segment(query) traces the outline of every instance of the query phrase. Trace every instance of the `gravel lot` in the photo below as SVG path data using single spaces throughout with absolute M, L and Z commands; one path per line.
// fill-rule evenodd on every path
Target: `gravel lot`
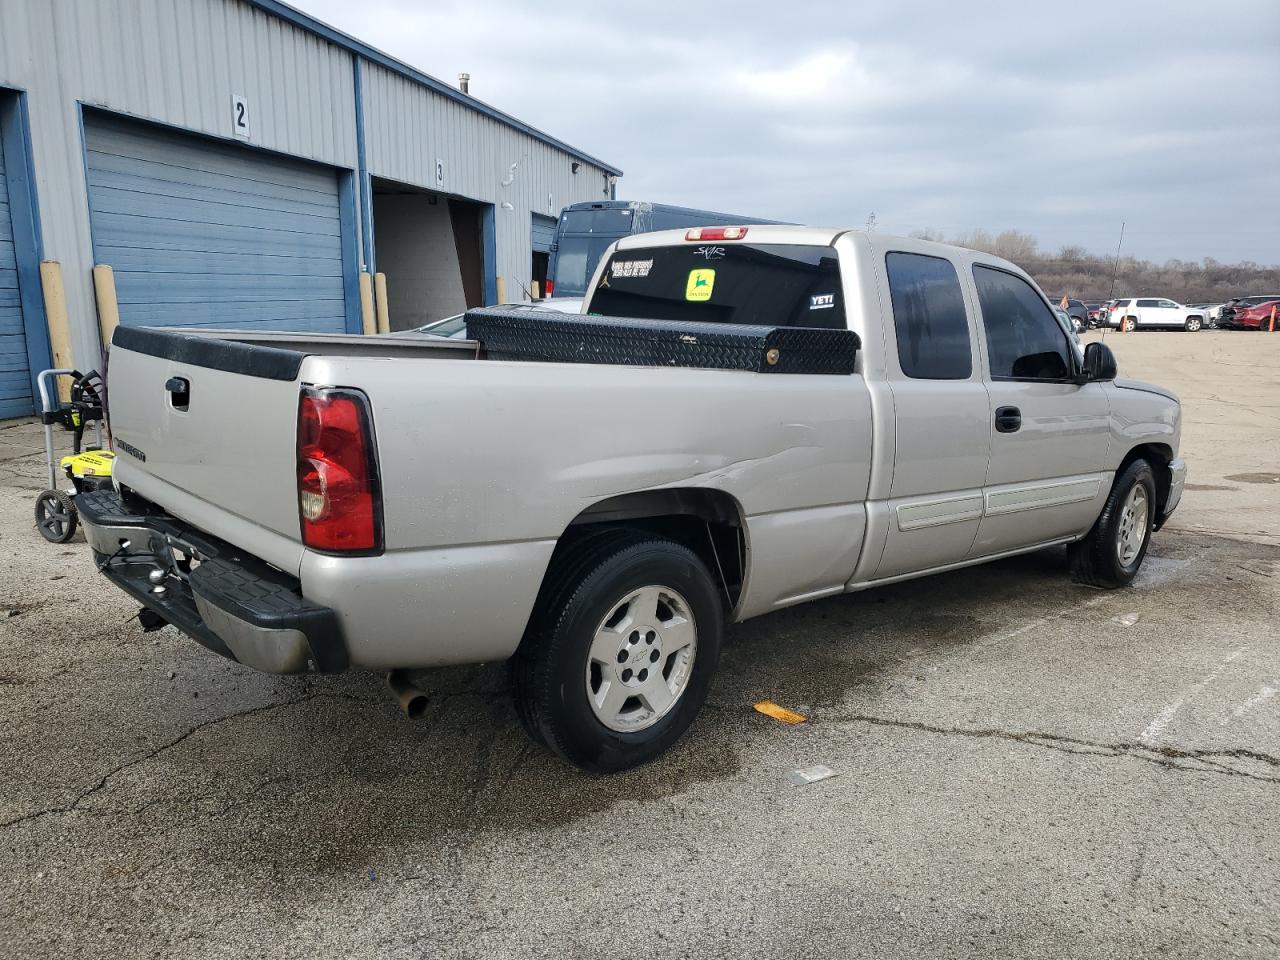
M 611 779 L 586 778 L 527 744 L 516 723 L 499 666 L 424 675 L 434 699 L 423 721 L 402 719 L 376 677 L 357 675 L 312 679 L 265 677 L 211 655 L 170 629 L 143 635 L 129 600 L 94 574 L 81 537 L 61 548 L 42 541 L 30 521 L 44 461 L 34 423 L 0 423 L 0 953 L 15 957 L 567 957 L 1277 956 L 1280 951 L 1280 561 L 1280 338 L 1230 332 L 1111 334 L 1122 374 L 1161 381 L 1182 393 L 1191 483 L 1178 514 L 1156 539 L 1138 585 L 1105 593 L 1071 583 L 1059 550 L 797 608 L 734 627 L 710 704 L 690 736 L 658 763 Z M 791 728 L 752 712 L 751 703 L 765 697 L 809 714 L 810 722 Z M 805 787 L 786 782 L 788 771 L 820 762 L 840 775 Z

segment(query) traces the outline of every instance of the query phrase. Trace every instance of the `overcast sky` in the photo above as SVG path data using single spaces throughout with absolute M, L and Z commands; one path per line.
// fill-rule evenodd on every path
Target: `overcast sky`
M 732 3 L 522 3 L 515 0 L 293 0 L 307 12 L 443 80 L 469 71 L 473 95 L 625 171 L 618 197 L 673 203 L 815 224 L 861 227 L 873 210 L 882 232 L 1022 228 L 1050 249 L 1075 243 L 1097 253 L 1113 250 L 1124 219 L 1126 253 L 1147 257 L 1280 263 L 1280 0 L 1184 0 L 983 4 L 946 2 L 878 3 L 738 0 Z

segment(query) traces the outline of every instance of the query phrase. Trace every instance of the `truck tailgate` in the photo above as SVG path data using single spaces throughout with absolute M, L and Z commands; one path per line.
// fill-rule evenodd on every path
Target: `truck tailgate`
M 118 481 L 187 522 L 256 554 L 281 569 L 295 574 L 302 559 L 296 481 L 296 434 L 300 368 L 304 353 L 193 335 L 118 327 L 110 354 L 108 400 Z

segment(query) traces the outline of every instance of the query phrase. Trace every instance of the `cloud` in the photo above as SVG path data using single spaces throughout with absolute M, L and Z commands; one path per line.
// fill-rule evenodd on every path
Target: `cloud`
M 854 71 L 854 58 L 850 52 L 821 51 L 805 56 L 793 64 L 785 67 L 755 71 L 737 70 L 730 74 L 735 86 L 768 102 L 788 105 L 811 103 L 833 92 L 831 88 L 838 83 L 847 90 L 872 80 L 864 71 Z
M 412 0 L 296 0 L 306 11 L 448 82 L 467 70 L 475 95 L 625 170 L 619 195 L 813 223 L 860 226 L 873 209 L 883 231 L 1020 228 L 1049 247 L 1075 243 L 1096 251 L 1111 249 L 1124 219 L 1128 253 L 1153 258 L 1280 261 L 1280 58 L 1280 17 L 1272 0 L 1221 0 L 1205 5 L 1079 0 L 1071 4 L 851 4 L 829 0 L 786 5 L 759 0 L 693 5 L 666 0 L 604 8 L 482 0 L 424 5 Z

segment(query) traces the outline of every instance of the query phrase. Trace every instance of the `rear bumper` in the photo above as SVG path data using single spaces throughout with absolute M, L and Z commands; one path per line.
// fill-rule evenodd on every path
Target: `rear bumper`
M 1184 490 L 1187 474 L 1187 467 L 1185 461 L 1181 458 L 1176 458 L 1170 462 L 1169 467 L 1171 478 L 1169 494 L 1162 508 L 1155 519 L 1154 527 L 1158 530 L 1168 519 L 1178 505 Z
M 100 572 L 152 612 L 214 652 L 262 671 L 276 673 L 337 672 L 347 668 L 349 661 L 338 618 L 333 610 L 302 598 L 299 581 L 217 538 L 211 537 L 143 501 L 124 501 L 114 489 L 106 489 L 77 495 L 75 503 Z

